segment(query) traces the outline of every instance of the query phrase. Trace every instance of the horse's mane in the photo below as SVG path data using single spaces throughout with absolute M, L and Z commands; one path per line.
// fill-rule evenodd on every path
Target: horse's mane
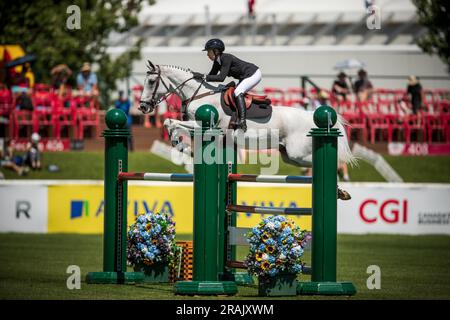
M 172 65 L 160 65 L 160 67 L 164 67 L 172 69 L 175 69 L 183 71 L 187 73 L 192 73 L 192 70 L 191 69 L 178 66 Z

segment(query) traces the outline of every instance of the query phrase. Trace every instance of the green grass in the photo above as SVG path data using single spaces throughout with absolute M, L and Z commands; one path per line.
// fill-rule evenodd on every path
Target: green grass
M 44 168 L 40 171 L 31 171 L 25 176 L 20 177 L 15 173 L 9 170 L 1 169 L 7 179 L 95 179 L 99 180 L 104 178 L 104 156 L 103 152 L 49 152 L 43 154 L 43 158 Z M 184 168 L 176 165 L 156 155 L 146 152 L 134 152 L 129 154 L 129 168 L 134 171 L 141 172 L 185 172 Z M 59 172 L 48 172 L 47 167 L 51 164 L 55 164 L 60 168 Z
M 397 156 L 385 156 L 385 158 L 390 164 L 404 180 L 406 182 L 429 182 L 450 183 L 450 157 L 444 156 L 431 156 L 427 157 L 409 156 L 395 157 Z
M 7 179 L 103 179 L 103 152 L 65 152 L 63 153 L 46 153 L 43 155 L 44 169 L 41 171 L 32 171 L 27 176 L 19 177 L 12 171 L 1 169 Z M 418 157 L 408 156 L 402 157 L 386 156 L 385 158 L 406 182 L 433 182 L 450 183 L 450 156 L 434 157 Z M 185 172 L 184 168 L 173 164 L 153 154 L 145 152 L 134 152 L 129 154 L 129 170 L 140 172 Z M 361 159 L 357 166 L 349 168 L 350 177 L 352 181 L 367 182 L 382 182 L 384 180 L 376 170 L 370 165 Z M 297 175 L 302 173 L 301 168 L 286 164 L 280 158 L 278 174 L 290 174 Z M 250 165 L 247 164 L 238 166 L 238 171 L 242 173 L 259 173 L 260 165 Z M 52 173 L 46 169 L 49 164 L 55 164 L 60 168 L 60 172 Z
M 0 234 L 0 299 L 186 299 L 186 297 L 173 295 L 171 284 L 120 285 L 90 285 L 83 282 L 87 271 L 101 271 L 102 261 L 102 237 L 97 235 L 53 234 Z M 338 280 L 348 280 L 353 282 L 359 291 L 353 298 L 341 297 L 339 299 L 450 299 L 450 236 L 351 235 L 338 235 Z M 67 290 L 66 285 L 67 275 L 66 270 L 69 265 L 77 265 L 81 268 L 82 278 L 81 290 Z M 368 290 L 366 286 L 367 275 L 366 270 L 369 265 L 378 265 L 381 269 L 381 290 Z M 239 286 L 239 294 L 234 297 L 206 297 L 193 299 L 258 299 L 256 285 Z M 333 299 L 334 297 L 303 297 L 298 296 L 291 299 Z M 246 248 L 239 248 L 238 253 L 239 258 L 243 258 Z M 301 275 L 300 280 L 308 281 L 309 277 Z M 305 257 L 305 261 L 309 261 L 309 252 Z M 185 235 L 183 239 L 190 238 Z

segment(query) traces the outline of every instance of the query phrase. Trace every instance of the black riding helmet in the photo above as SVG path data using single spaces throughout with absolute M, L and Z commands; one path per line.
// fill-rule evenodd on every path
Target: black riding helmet
M 213 39 L 211 39 L 206 42 L 205 47 L 202 51 L 206 51 L 210 49 L 216 49 L 222 52 L 225 50 L 225 45 L 223 41 L 219 39 L 215 38 Z

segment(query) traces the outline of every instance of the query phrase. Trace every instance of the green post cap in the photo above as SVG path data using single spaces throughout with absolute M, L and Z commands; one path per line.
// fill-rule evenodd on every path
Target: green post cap
M 197 109 L 195 113 L 195 117 L 196 121 L 201 122 L 202 127 L 205 128 L 212 127 L 216 126 L 217 122 L 218 122 L 219 114 L 216 108 L 213 106 L 209 104 L 204 104 Z
M 110 109 L 106 114 L 105 120 L 106 124 L 109 129 L 122 129 L 126 126 L 127 122 L 127 117 L 125 113 L 122 110 L 118 109 Z
M 331 107 L 327 105 L 323 105 L 316 109 L 314 113 L 313 118 L 315 124 L 320 128 L 328 128 L 328 119 L 331 119 L 330 128 L 334 126 L 337 121 L 337 114 L 335 110 Z

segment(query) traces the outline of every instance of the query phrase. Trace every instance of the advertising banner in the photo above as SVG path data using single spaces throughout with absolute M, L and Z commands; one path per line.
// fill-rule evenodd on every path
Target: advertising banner
M 450 186 L 442 184 L 412 184 L 360 183 L 341 184 L 352 196 L 351 201 L 338 201 L 338 232 L 358 234 L 369 233 L 416 234 L 450 234 Z
M 391 155 L 397 155 L 395 156 L 402 155 L 421 156 L 434 155 L 450 155 L 450 144 L 446 144 L 442 143 L 438 144 L 418 143 L 392 142 L 388 144 L 388 153 Z
M 71 185 L 49 186 L 49 232 L 102 233 L 103 229 L 104 201 L 103 187 L 100 183 L 99 185 Z M 177 226 L 177 232 L 186 233 L 193 232 L 187 228 L 192 225 L 192 188 L 190 184 L 178 185 L 171 184 L 149 185 L 138 185 L 130 183 L 128 189 L 128 225 L 134 222 L 137 215 L 149 211 L 163 211 L 173 215 Z
M 103 185 L 57 185 L 49 186 L 49 209 L 48 231 L 55 233 L 61 232 L 74 233 L 102 233 L 104 208 L 103 195 Z M 128 225 L 134 222 L 136 215 L 150 211 L 166 212 L 173 216 L 176 226 L 177 233 L 192 234 L 193 226 L 193 196 L 191 183 L 129 183 L 128 192 Z M 251 187 L 247 184 L 240 187 L 238 191 L 238 203 L 250 205 L 298 207 L 311 207 L 311 190 L 309 186 L 302 187 L 278 186 L 273 185 L 265 186 L 253 184 Z M 238 226 L 247 227 L 256 226 L 265 215 L 238 213 Z M 310 230 L 311 222 L 311 217 L 291 217 L 301 228 Z
M 364 183 L 340 183 L 340 187 L 349 191 L 352 197 L 350 201 L 338 201 L 338 232 L 356 234 L 374 233 L 387 234 L 450 234 L 450 184 Z M 35 182 L 25 181 L 23 182 L 1 182 L 0 187 L 0 232 L 21 232 L 82 233 L 101 234 L 103 230 L 104 203 L 102 182 L 73 182 L 47 181 Z M 173 216 L 176 223 L 177 234 L 191 234 L 193 229 L 193 196 L 191 183 L 139 182 L 130 182 L 128 189 L 128 225 L 134 222 L 136 215 L 150 211 L 163 211 Z M 239 183 L 237 203 L 242 205 L 276 207 L 296 207 L 307 208 L 311 207 L 312 193 L 310 185 L 265 184 L 261 183 Z M 265 215 L 260 214 L 238 213 L 238 227 L 252 227 L 257 225 Z M 302 229 L 311 230 L 311 216 L 298 217 L 290 216 Z
M 38 184 L 33 184 L 21 182 L 0 184 L 0 232 L 15 232 L 38 233 L 43 233 L 47 232 L 47 186 Z

